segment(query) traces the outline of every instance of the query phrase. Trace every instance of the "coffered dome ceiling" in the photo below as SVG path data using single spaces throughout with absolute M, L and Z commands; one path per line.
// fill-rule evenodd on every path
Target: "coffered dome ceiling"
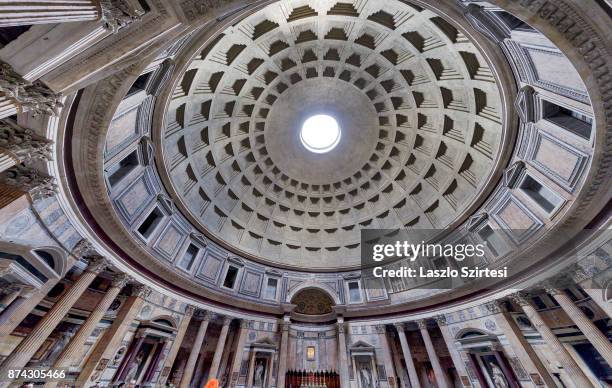
M 160 129 L 164 156 L 158 167 L 180 209 L 210 238 L 243 255 L 285 265 L 326 268 L 359 264 L 361 228 L 443 228 L 465 219 L 467 208 L 477 202 L 495 169 L 500 145 L 503 141 L 501 100 L 494 76 L 479 50 L 449 21 L 436 14 L 399 1 L 286 1 L 272 4 L 218 34 L 195 54 L 193 59 L 177 82 L 167 103 L 164 127 Z M 299 141 L 299 131 L 306 117 L 322 113 L 336 117 L 343 134 L 337 147 L 325 154 L 310 153 Z

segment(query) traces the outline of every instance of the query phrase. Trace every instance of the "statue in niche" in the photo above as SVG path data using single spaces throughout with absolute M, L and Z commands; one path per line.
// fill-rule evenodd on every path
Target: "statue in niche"
M 54 344 L 51 350 L 42 364 L 47 366 L 52 365 L 57 358 L 61 352 L 66 346 L 74 335 L 76 331 L 77 326 L 72 326 L 61 334 L 57 341 Z
M 496 388 L 509 388 L 508 384 L 502 370 L 496 364 L 492 363 L 491 365 L 492 377 L 493 382 Z
M 374 388 L 373 383 L 372 375 L 370 369 L 365 367 L 362 367 L 359 372 L 360 373 L 360 377 L 361 383 L 362 388 Z
M 263 383 L 264 375 L 264 366 L 263 361 L 259 360 L 255 368 L 254 377 L 254 386 L 257 387 L 263 387 L 264 381 Z
M 128 385 L 129 384 L 136 381 L 138 369 L 144 357 L 144 355 L 141 351 L 136 357 L 128 366 L 128 367 L 126 374 L 125 381 Z

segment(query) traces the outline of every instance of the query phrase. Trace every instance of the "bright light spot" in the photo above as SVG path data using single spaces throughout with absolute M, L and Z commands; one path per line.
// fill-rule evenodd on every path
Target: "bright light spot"
M 309 117 L 304 123 L 300 132 L 300 139 L 305 148 L 314 153 L 325 153 L 330 151 L 337 146 L 340 140 L 341 132 L 337 122 L 334 118 L 328 115 L 321 114 Z

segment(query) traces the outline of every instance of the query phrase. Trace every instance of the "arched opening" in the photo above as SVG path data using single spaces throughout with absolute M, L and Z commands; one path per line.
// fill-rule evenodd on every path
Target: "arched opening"
M 300 291 L 290 300 L 292 304 L 296 305 L 294 312 L 299 314 L 310 315 L 323 315 L 331 313 L 335 304 L 331 296 L 326 292 L 317 288 L 308 288 Z

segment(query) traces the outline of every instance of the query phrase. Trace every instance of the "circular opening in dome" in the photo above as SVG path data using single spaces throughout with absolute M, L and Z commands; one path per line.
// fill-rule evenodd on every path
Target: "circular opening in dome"
M 331 116 L 323 114 L 311 116 L 304 121 L 300 134 L 300 139 L 304 147 L 308 150 L 315 153 L 327 153 L 337 146 L 340 140 L 341 134 L 340 128 L 336 120 Z

